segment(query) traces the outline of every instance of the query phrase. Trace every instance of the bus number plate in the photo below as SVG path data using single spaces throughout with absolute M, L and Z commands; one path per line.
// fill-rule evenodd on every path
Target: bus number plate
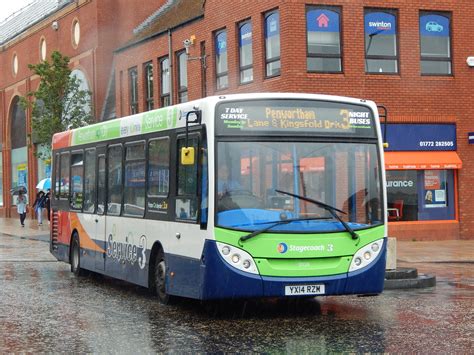
M 325 285 L 323 284 L 315 284 L 311 285 L 301 285 L 285 286 L 285 295 L 287 296 L 298 295 L 318 295 L 325 294 Z

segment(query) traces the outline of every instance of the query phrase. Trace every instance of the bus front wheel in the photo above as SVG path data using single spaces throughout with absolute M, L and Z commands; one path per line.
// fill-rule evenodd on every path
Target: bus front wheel
M 83 275 L 83 272 L 80 265 L 80 248 L 79 237 L 77 233 L 74 233 L 72 238 L 71 247 L 70 257 L 71 271 L 73 273 L 77 276 L 79 276 Z
M 163 251 L 161 249 L 157 255 L 155 259 L 154 272 L 154 284 L 156 293 L 160 302 L 167 305 L 170 301 L 170 297 L 166 291 L 166 264 Z

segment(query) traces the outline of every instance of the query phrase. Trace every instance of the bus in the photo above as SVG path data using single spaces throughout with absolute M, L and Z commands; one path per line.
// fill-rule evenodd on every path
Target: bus
M 387 235 L 386 201 L 383 145 L 377 107 L 373 101 L 328 95 L 284 93 L 253 93 L 210 97 L 99 123 L 55 134 L 52 143 L 52 218 L 49 249 L 57 259 L 71 264 L 71 271 L 78 276 L 88 270 L 150 288 L 164 304 L 175 296 L 203 300 L 278 297 L 312 297 L 321 295 L 380 294 L 384 283 Z

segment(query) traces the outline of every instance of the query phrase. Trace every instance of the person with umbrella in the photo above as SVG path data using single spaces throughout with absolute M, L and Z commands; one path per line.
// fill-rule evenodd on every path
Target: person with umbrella
M 42 211 L 45 206 L 46 198 L 44 191 L 39 191 L 34 202 L 33 207 L 35 210 L 37 214 L 38 224 L 41 225 L 42 225 Z
M 17 205 L 17 211 L 20 217 L 20 222 L 22 227 L 24 227 L 24 222 L 26 218 L 26 210 L 27 202 L 26 197 L 23 192 L 24 191 L 20 191 L 18 192 Z

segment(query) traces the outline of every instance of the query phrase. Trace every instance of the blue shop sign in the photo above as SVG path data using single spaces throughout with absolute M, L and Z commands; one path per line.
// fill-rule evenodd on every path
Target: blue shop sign
M 421 35 L 426 36 L 439 36 L 443 37 L 449 36 L 449 18 L 443 16 L 431 14 L 431 15 L 420 16 L 420 31 Z
M 457 149 L 456 138 L 456 128 L 455 124 L 388 124 L 386 140 L 390 146 L 384 151 L 454 151 Z M 384 131 L 384 126 L 382 123 L 382 134 Z
M 396 20 L 395 16 L 389 13 L 383 12 L 370 12 L 365 15 L 365 31 L 366 35 L 394 35 L 396 32 Z
M 339 18 L 339 14 L 333 11 L 324 9 L 319 9 L 315 10 L 308 11 L 307 16 L 307 27 L 308 31 L 313 32 L 340 32 Z

